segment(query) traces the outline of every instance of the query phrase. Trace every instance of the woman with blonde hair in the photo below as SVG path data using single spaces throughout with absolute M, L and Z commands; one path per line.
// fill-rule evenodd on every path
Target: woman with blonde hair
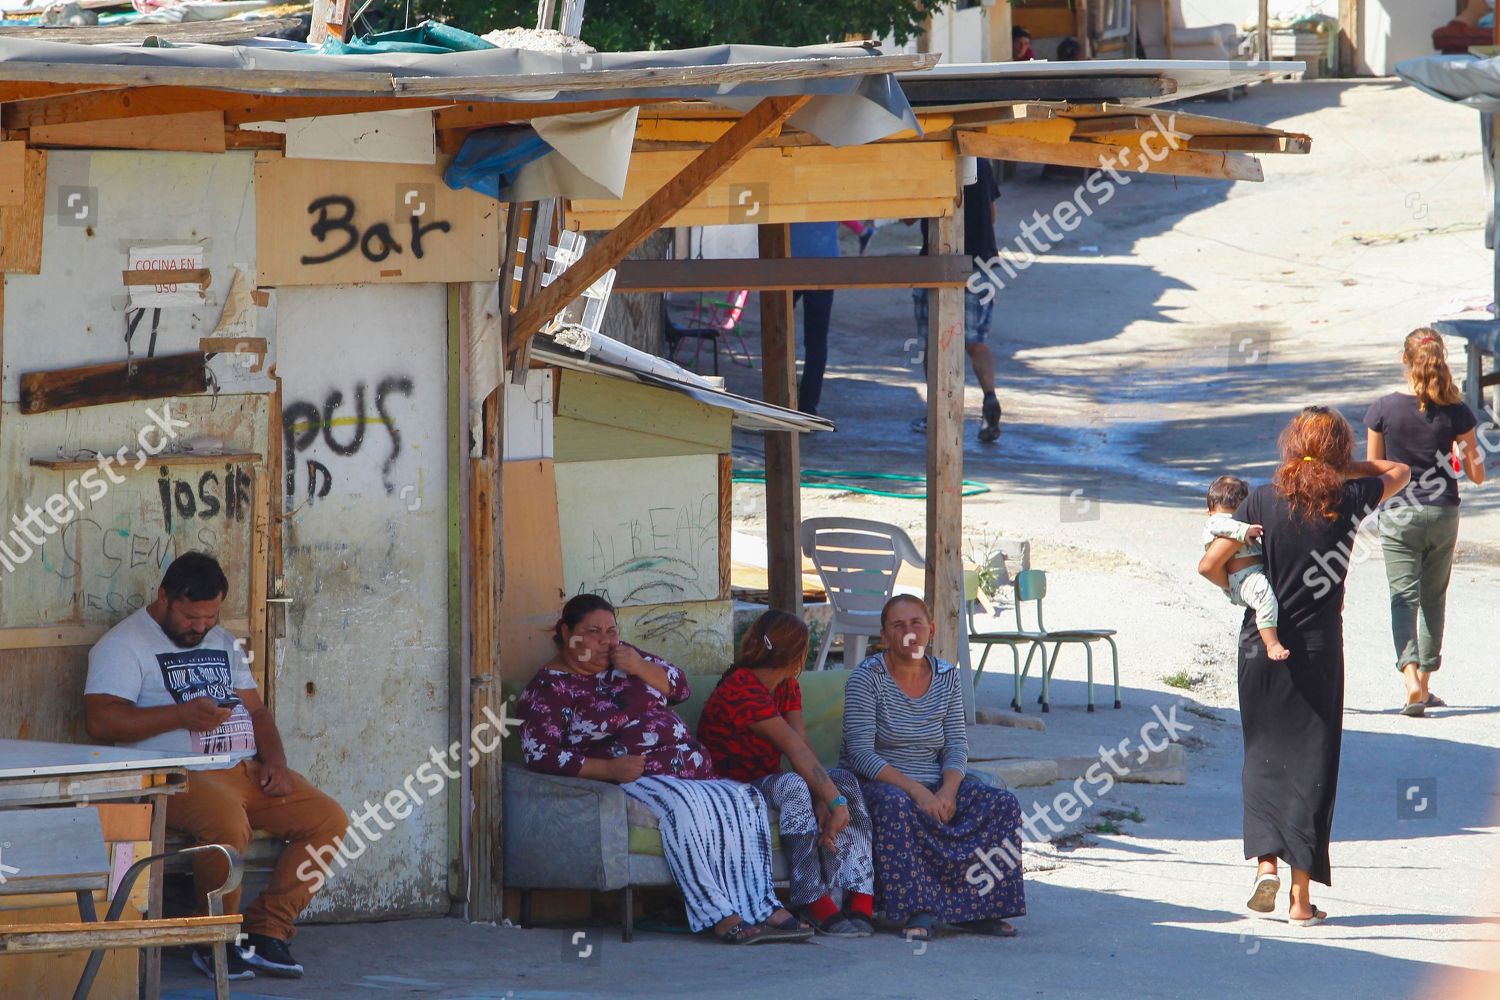
M 1380 510 L 1379 523 L 1390 594 L 1392 632 L 1396 653 L 1396 667 L 1405 676 L 1406 696 L 1403 715 L 1422 716 L 1427 707 L 1445 704 L 1429 691 L 1430 676 L 1440 667 L 1447 591 L 1458 532 L 1460 499 L 1457 478 L 1460 469 L 1476 485 L 1485 481 L 1484 456 L 1476 441 L 1477 418 L 1462 400 L 1448 365 L 1443 341 L 1431 328 L 1419 328 L 1406 336 L 1401 354 L 1407 387 L 1376 400 L 1365 414 L 1368 458 L 1390 458 L 1410 466 L 1412 485 Z
M 1247 907 L 1256 912 L 1274 912 L 1281 884 L 1278 859 L 1292 868 L 1288 918 L 1296 926 L 1314 926 L 1327 918 L 1309 899 L 1310 880 L 1331 886 L 1330 841 L 1339 770 L 1344 692 L 1342 612 L 1344 588 L 1359 523 L 1368 512 L 1407 483 L 1407 466 L 1384 460 L 1352 461 L 1353 430 L 1339 412 L 1311 405 L 1294 417 L 1280 436 L 1281 463 L 1271 483 L 1254 489 L 1233 514 L 1237 520 L 1263 526 L 1264 570 L 1279 604 L 1278 637 L 1290 656 L 1272 660 L 1261 640 L 1253 611 L 1247 609 L 1239 640 L 1238 671 L 1244 750 L 1243 781 L 1245 858 L 1258 860 L 1258 871 Z M 1232 538 L 1215 538 L 1200 560 L 1199 573 L 1222 589 L 1227 585 L 1227 566 L 1241 544 Z

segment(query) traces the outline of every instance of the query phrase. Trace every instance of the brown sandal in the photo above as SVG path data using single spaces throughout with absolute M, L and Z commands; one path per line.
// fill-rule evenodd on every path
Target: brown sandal
M 760 925 L 752 924 L 742 919 L 725 931 L 714 930 L 715 937 L 721 942 L 731 945 L 746 945 L 758 943 L 764 939 L 764 933 Z

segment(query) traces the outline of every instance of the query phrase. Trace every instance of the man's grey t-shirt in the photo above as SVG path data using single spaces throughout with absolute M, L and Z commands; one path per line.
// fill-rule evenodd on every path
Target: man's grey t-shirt
M 123 620 L 100 639 L 90 652 L 85 693 L 117 696 L 144 708 L 180 703 L 205 696 L 220 700 L 235 697 L 235 691 L 256 688 L 248 663 L 233 635 L 221 626 L 214 626 L 197 647 L 185 648 L 173 643 L 144 607 Z M 177 729 L 121 746 L 173 753 L 229 753 L 231 767 L 257 752 L 251 719 L 243 703 L 236 703 L 227 721 L 209 733 Z

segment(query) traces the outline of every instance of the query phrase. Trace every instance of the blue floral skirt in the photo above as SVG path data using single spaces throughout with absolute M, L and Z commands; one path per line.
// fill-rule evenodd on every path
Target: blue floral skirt
M 861 785 L 872 821 L 875 868 L 875 907 L 889 920 L 903 924 L 916 913 L 929 912 L 945 924 L 1026 914 L 1023 876 L 1020 862 L 1021 840 L 1021 808 L 1014 794 L 966 776 L 959 787 L 956 815 L 945 825 L 924 814 L 906 792 L 894 785 L 874 780 Z

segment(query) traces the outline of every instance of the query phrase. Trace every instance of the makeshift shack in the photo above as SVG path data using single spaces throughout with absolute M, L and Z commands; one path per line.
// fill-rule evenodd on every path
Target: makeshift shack
M 133 48 L 0 40 L 0 268 L 6 272 L 0 354 L 0 509 L 28 521 L 35 540 L 8 532 L 0 591 L 0 736 L 83 741 L 80 696 L 89 645 L 116 620 L 150 600 L 164 564 L 186 549 L 213 550 L 232 578 L 225 623 L 245 639 L 295 765 L 352 810 L 382 799 L 434 754 L 453 746 L 461 775 L 329 879 L 311 914 L 332 920 L 455 911 L 485 921 L 502 915 L 500 761 L 470 750 L 474 722 L 506 711 L 499 684 L 536 668 L 556 606 L 571 591 L 606 590 L 625 605 L 627 625 L 686 658 L 727 654 L 728 431 L 738 425 L 766 433 L 770 600 L 795 611 L 801 595 L 797 434 L 828 425 L 795 413 L 795 343 L 788 317 L 794 288 L 934 287 L 929 350 L 927 590 L 940 626 L 935 652 L 959 658 L 963 369 L 960 156 L 1090 164 L 1162 133 L 1140 107 L 1277 68 L 1131 63 L 974 70 L 923 80 L 934 56 L 885 56 L 857 45 L 804 49 L 728 45 L 684 52 L 587 54 L 490 49 L 442 54 L 322 55 L 254 47 Z M 617 291 L 747 287 L 760 293 L 765 400 L 744 400 L 588 334 L 571 311 L 614 268 Z M 932 257 L 789 261 L 787 223 L 872 216 L 936 218 Z M 1142 170 L 1258 180 L 1253 152 L 1305 152 L 1306 139 L 1272 129 L 1178 116 L 1178 147 Z M 762 260 L 622 261 L 652 231 L 711 220 L 758 223 Z M 444 170 L 500 125 L 544 155 L 506 173 L 496 197 L 447 185 Z M 558 221 L 592 240 L 565 268 L 549 268 L 546 247 L 564 242 Z M 687 565 L 660 573 L 658 555 Z

